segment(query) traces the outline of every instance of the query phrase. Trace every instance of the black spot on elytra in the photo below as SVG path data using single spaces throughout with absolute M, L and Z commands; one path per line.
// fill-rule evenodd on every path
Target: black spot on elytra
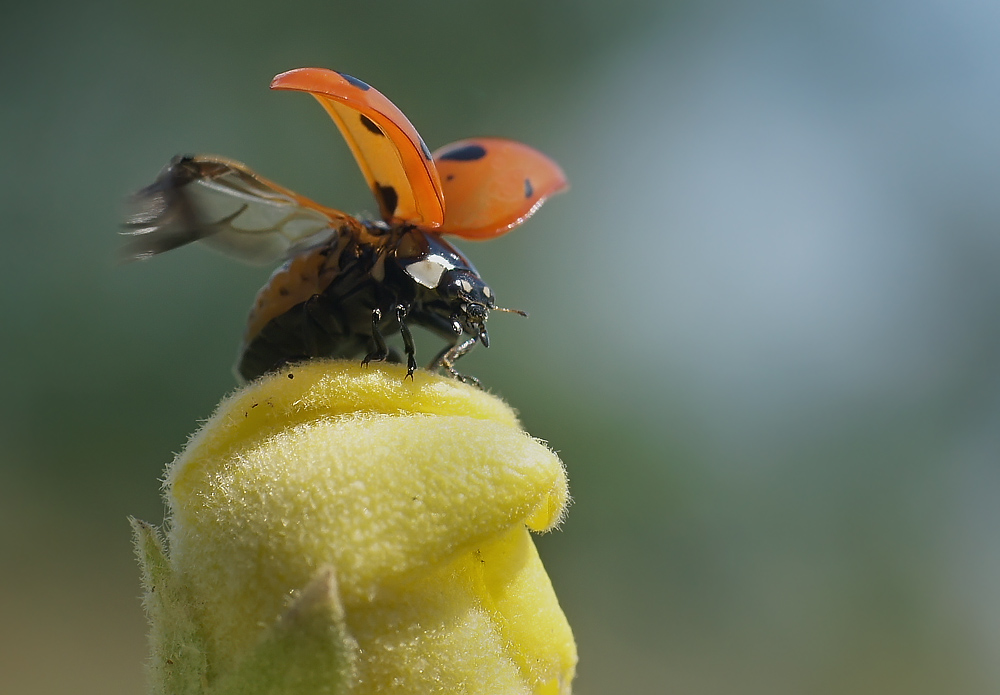
M 393 186 L 386 186 L 376 183 L 377 191 L 376 193 L 379 197 L 388 216 L 394 215 L 398 202 L 398 194 Z
M 279 290 L 279 295 L 285 297 L 290 295 L 290 290 L 286 287 L 280 287 Z
M 533 187 L 530 180 L 526 178 L 524 182 L 525 188 L 525 197 L 528 198 L 532 197 L 533 193 Z
M 443 160 L 460 161 L 474 161 L 480 159 L 486 155 L 486 150 L 482 146 L 474 144 L 469 144 L 449 151 L 441 155 L 439 159 Z
M 422 138 L 419 138 L 419 143 L 423 154 L 428 161 L 432 160 L 432 154 Z
M 447 182 L 448 181 L 454 180 L 455 176 L 454 174 L 449 174 L 446 178 Z
M 365 91 L 367 91 L 371 89 L 370 85 L 369 85 L 363 81 L 345 73 L 339 72 L 337 73 L 340 75 L 352 85 Z
M 361 124 L 369 131 L 377 135 L 384 136 L 384 134 L 380 127 L 373 121 L 369 118 L 363 114 L 359 114 Z

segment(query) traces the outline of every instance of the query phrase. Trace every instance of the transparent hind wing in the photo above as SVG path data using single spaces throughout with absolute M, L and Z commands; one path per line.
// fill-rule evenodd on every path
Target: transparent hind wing
M 242 261 L 253 264 L 273 263 L 326 240 L 344 226 L 358 227 L 358 221 L 342 212 L 320 205 L 256 174 L 241 163 L 216 156 L 177 156 L 162 170 L 154 182 L 130 197 L 124 233 L 129 239 L 122 252 L 128 260 L 146 258 L 197 241 Z

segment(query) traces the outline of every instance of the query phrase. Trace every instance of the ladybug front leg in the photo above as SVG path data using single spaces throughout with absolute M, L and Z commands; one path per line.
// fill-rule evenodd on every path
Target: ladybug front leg
M 388 349 L 384 339 L 380 332 L 379 327 L 382 317 L 380 309 L 376 308 L 372 310 L 372 331 L 371 338 L 375 345 L 375 349 L 369 352 L 362 360 L 362 366 L 367 366 L 371 360 L 380 361 L 384 361 L 388 355 Z
M 399 303 L 396 307 L 396 316 L 402 337 L 407 358 L 407 375 L 412 381 L 414 372 L 417 367 L 415 356 L 415 347 L 410 329 L 406 324 L 404 320 L 409 312 L 409 307 Z
M 477 341 L 477 337 L 472 336 L 462 342 L 457 342 L 440 353 L 432 364 L 432 368 L 443 368 L 453 377 L 465 383 L 470 383 L 476 386 L 481 386 L 479 380 L 474 377 L 461 374 L 454 367 L 454 362 L 458 359 L 466 354 L 473 348 Z

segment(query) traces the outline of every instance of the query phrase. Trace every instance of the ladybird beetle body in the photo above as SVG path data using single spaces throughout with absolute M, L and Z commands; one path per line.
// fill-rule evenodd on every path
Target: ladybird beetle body
M 400 332 L 410 377 L 416 368 L 415 350 L 409 324 L 421 326 L 449 341 L 430 365 L 463 380 L 477 381 L 457 373 L 453 363 L 478 343 L 490 346 L 486 325 L 491 310 L 525 313 L 496 306 L 494 295 L 471 263 L 440 234 L 483 240 L 505 233 L 532 215 L 547 197 L 568 188 L 564 174 L 551 159 L 524 144 L 496 138 L 475 138 L 450 144 L 432 154 L 406 117 L 384 96 L 357 78 L 318 68 L 304 68 L 277 75 L 271 88 L 309 92 L 319 101 L 344 135 L 377 201 L 382 220 L 365 221 L 319 204 L 267 180 L 238 162 L 214 156 L 175 157 L 155 181 L 132 197 L 133 211 L 125 225 L 133 238 L 125 253 L 131 258 L 144 258 L 197 240 L 247 262 L 285 261 L 259 293 L 250 316 L 236 372 L 249 381 L 291 362 L 315 357 L 363 357 L 363 363 L 395 357 L 384 336 Z
M 485 322 L 494 304 L 493 295 L 470 262 L 449 243 L 436 235 L 414 228 L 389 227 L 376 223 L 362 224 L 363 232 L 347 226 L 325 243 L 289 259 L 259 292 L 251 314 L 236 371 L 248 381 L 290 362 L 316 357 L 364 357 L 364 361 L 387 359 L 390 355 L 384 337 L 398 331 L 403 339 L 408 369 L 410 374 L 417 367 L 409 324 L 423 326 L 451 342 L 434 363 L 452 371 L 454 361 L 464 353 L 459 338 L 466 333 L 488 346 Z

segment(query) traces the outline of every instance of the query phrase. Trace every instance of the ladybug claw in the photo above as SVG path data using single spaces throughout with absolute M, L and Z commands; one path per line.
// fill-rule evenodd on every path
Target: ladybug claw
M 473 376 L 465 375 L 455 372 L 454 375 L 457 379 L 464 383 L 469 384 L 478 388 L 482 389 L 481 383 L 479 379 Z

